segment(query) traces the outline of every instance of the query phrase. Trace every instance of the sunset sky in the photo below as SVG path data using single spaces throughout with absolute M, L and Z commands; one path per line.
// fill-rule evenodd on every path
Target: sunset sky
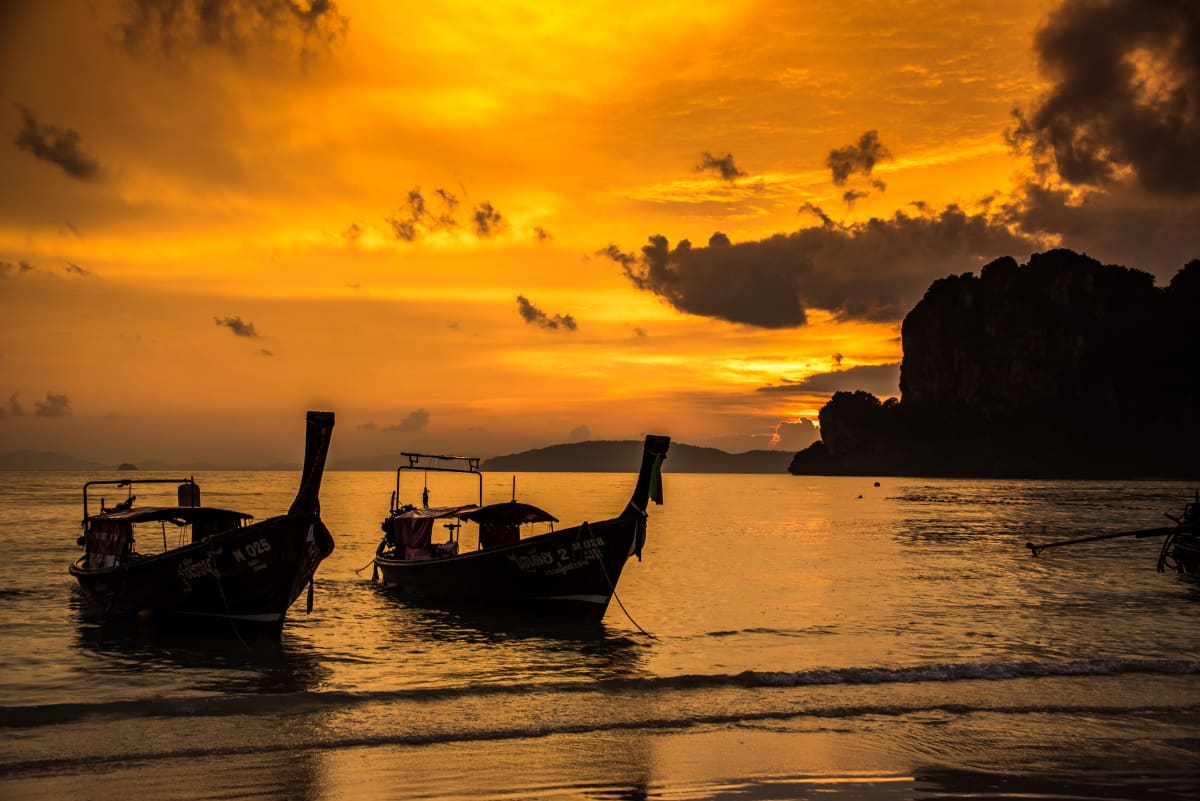
M 299 459 L 304 409 L 333 409 L 339 417 L 330 461 L 411 450 L 489 455 L 581 439 L 628 439 L 650 432 L 731 451 L 807 446 L 818 410 L 838 388 L 898 396 L 899 324 L 933 279 L 1058 246 L 1153 273 L 1162 285 L 1200 249 L 1200 10 L 1191 2 L 734 2 L 392 2 L 388 0 L 54 0 L 0 4 L 0 448 L 49 450 L 104 462 L 151 459 L 256 464 Z

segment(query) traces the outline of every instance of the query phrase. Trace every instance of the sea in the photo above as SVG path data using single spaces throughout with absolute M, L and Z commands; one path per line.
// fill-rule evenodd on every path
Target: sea
M 643 560 L 630 559 L 602 624 L 577 625 L 488 612 L 425 608 L 395 597 L 372 581 L 371 561 L 397 477 L 393 472 L 326 472 L 320 503 L 337 548 L 317 571 L 312 612 L 300 597 L 277 638 L 245 637 L 234 631 L 180 632 L 85 615 L 67 566 L 78 556 L 83 482 L 108 476 L 67 472 L 0 472 L 0 799 L 154 799 L 664 799 L 1200 799 L 1200 580 L 1156 569 L 1160 538 L 1119 538 L 1031 553 L 1026 542 L 1043 543 L 1166 525 L 1196 496 L 1197 483 L 1166 481 L 1093 482 L 671 473 L 668 459 L 663 506 L 652 506 Z M 547 508 L 565 525 L 615 516 L 632 492 L 633 473 L 488 473 L 484 500 L 518 499 Z M 205 503 L 248 511 L 259 520 L 285 511 L 296 491 L 298 472 L 196 472 Z M 430 502 L 448 501 L 449 488 L 437 487 Z

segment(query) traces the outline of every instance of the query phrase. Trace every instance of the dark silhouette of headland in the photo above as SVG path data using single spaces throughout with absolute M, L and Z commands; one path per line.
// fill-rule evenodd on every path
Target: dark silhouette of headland
M 1193 259 L 1162 288 L 1149 273 L 1101 262 L 1062 248 L 1032 256 L 1025 266 L 1006 256 L 985 266 L 978 277 L 969 273 L 936 280 L 902 322 L 901 398 L 882 401 L 866 391 L 837 392 L 818 414 L 822 440 L 797 454 L 788 468 L 794 474 L 1081 478 L 1163 477 L 1194 478 L 1200 474 L 1200 262 Z

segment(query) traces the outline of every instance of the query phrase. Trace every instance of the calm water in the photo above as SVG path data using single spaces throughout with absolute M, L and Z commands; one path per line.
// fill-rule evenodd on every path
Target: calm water
M 541 627 L 414 608 L 373 586 L 369 564 L 395 477 L 392 473 L 327 473 L 321 503 L 338 548 L 318 571 L 313 614 L 297 603 L 278 643 L 246 642 L 227 636 L 182 637 L 84 621 L 66 567 L 76 557 L 81 483 L 97 476 L 69 473 L 0 473 L 0 797 L 117 799 L 704 798 L 1199 798 L 1200 789 L 1200 582 L 1154 570 L 1159 540 L 1120 540 L 1029 555 L 1023 543 L 1161 525 L 1197 488 L 1178 482 L 1110 483 L 927 480 L 750 476 L 666 475 L 666 506 L 653 507 L 644 562 L 630 561 L 601 628 Z M 614 516 L 629 498 L 631 474 L 520 474 L 517 497 L 547 507 L 566 524 Z M 261 519 L 285 510 L 295 490 L 295 473 L 197 473 L 206 503 L 244 509 Z M 507 499 L 514 479 L 508 474 L 487 477 L 485 498 Z

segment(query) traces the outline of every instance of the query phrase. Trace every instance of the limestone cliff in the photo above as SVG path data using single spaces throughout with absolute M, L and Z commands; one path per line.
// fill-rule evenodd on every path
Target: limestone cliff
M 901 400 L 882 403 L 866 392 L 836 394 L 820 413 L 822 443 L 798 454 L 789 469 L 794 473 L 1050 476 L 1200 476 L 1195 456 L 1200 439 L 1200 261 L 1191 261 L 1162 289 L 1148 273 L 1099 262 L 1066 249 L 1035 255 L 1023 266 L 1008 256 L 989 263 L 978 276 L 967 274 L 936 280 L 902 325 Z

